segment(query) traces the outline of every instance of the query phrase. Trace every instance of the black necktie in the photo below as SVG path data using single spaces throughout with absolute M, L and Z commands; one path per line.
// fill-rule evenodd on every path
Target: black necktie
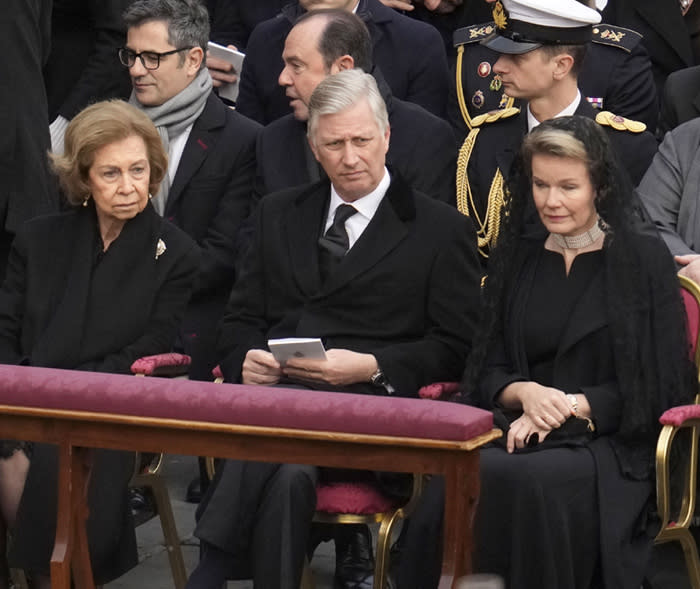
M 329 274 L 331 270 L 343 257 L 347 252 L 349 248 L 349 240 L 347 232 L 345 228 L 345 222 L 358 211 L 353 206 L 346 204 L 341 204 L 335 211 L 333 223 L 326 232 L 318 241 L 320 248 L 320 265 L 321 273 L 323 280 Z

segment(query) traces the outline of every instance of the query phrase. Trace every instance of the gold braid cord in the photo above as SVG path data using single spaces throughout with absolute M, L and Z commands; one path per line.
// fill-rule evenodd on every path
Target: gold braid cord
M 464 90 L 462 83 L 462 67 L 463 61 L 464 45 L 460 45 L 457 50 L 456 73 L 456 89 L 459 108 L 467 127 L 471 130 L 473 128 L 472 124 L 472 120 L 465 101 Z
M 460 149 L 457 164 L 457 176 L 456 180 L 457 206 L 459 211 L 466 216 L 473 217 L 477 232 L 477 240 L 478 250 L 481 256 L 488 258 L 488 252 L 496 243 L 500 227 L 500 216 L 504 201 L 504 181 L 501 171 L 497 169 L 490 188 L 486 209 L 482 217 L 475 204 L 468 178 L 468 164 L 480 129 L 474 128 L 468 135 Z

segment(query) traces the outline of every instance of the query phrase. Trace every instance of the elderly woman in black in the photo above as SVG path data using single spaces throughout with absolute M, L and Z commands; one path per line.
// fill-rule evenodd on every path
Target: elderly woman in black
M 169 350 L 190 295 L 197 268 L 197 244 L 158 215 L 148 201 L 167 171 L 167 158 L 154 125 L 143 113 L 125 103 L 114 101 L 91 105 L 74 118 L 66 131 L 65 154 L 52 160 L 72 211 L 28 221 L 18 232 L 9 257 L 6 279 L 0 291 L 0 362 L 92 371 L 127 373 L 132 362 L 139 357 Z M 13 533 L 10 562 L 31 574 L 34 587 L 50 587 L 49 561 L 54 539 L 56 514 L 56 452 L 53 446 L 0 440 L 0 547 L 4 557 L 7 528 Z M 122 452 L 96 451 L 91 483 L 88 531 L 94 575 L 100 584 L 122 573 L 136 563 L 135 540 L 127 499 L 127 488 L 134 457 Z M 0 576 L 0 587 L 8 587 L 6 565 Z
M 504 432 L 504 444 L 481 451 L 482 498 L 477 518 L 475 566 L 481 571 L 502 574 L 511 588 L 640 588 L 656 528 L 649 518 L 653 508 L 653 456 L 660 415 L 667 407 L 692 400 L 693 380 L 685 335 L 685 318 L 672 259 L 663 242 L 639 220 L 632 190 L 617 166 L 604 132 L 591 119 L 564 116 L 541 124 L 524 139 L 519 167 L 511 182 L 501 238 L 490 262 L 485 294 L 486 328 L 480 349 L 475 350 L 467 387 L 481 406 L 492 409 Z M 532 204 L 542 224 L 533 224 Z

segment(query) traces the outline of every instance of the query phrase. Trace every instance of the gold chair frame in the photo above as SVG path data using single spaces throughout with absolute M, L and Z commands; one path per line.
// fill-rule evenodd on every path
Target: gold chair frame
M 694 589 L 700 589 L 700 559 L 695 541 L 689 529 L 695 513 L 696 505 L 700 428 L 700 418 L 685 421 L 681 426 L 664 425 L 658 439 L 656 453 L 656 482 L 657 508 L 662 524 L 661 530 L 655 539 L 656 545 L 678 540 L 682 547 L 691 584 Z M 672 444 L 677 434 L 684 429 L 691 429 L 690 452 L 688 462 L 685 472 L 685 482 L 681 506 L 677 519 L 673 520 L 671 509 L 670 476 L 670 453 Z M 679 275 L 680 286 L 694 297 L 700 311 L 700 286 L 688 278 Z M 700 369 L 700 329 L 695 344 L 694 364 Z M 700 395 L 695 395 L 695 404 L 700 404 Z M 700 371 L 698 377 L 700 381 Z
M 353 514 L 331 513 L 316 511 L 313 518 L 313 522 L 331 524 L 380 524 L 376 545 L 376 551 L 373 589 L 389 589 L 388 577 L 390 558 L 391 539 L 397 523 L 409 517 L 415 508 L 421 496 L 423 485 L 423 476 L 419 474 L 414 474 L 411 495 L 405 504 L 390 511 L 365 514 Z M 301 586 L 304 589 L 314 588 L 313 579 L 308 566 L 305 565 Z M 205 461 L 207 474 L 210 480 L 214 479 L 215 467 L 215 457 L 206 457 Z
M 156 512 L 155 516 L 159 516 L 164 539 L 164 543 L 168 556 L 175 589 L 184 589 L 187 581 L 187 573 L 181 548 L 181 544 L 173 512 L 168 490 L 163 478 L 159 473 L 164 461 L 164 453 L 159 453 L 144 472 L 141 468 L 141 453 L 136 452 L 135 458 L 134 473 L 129 483 L 129 487 L 149 487 L 156 503 Z M 136 376 L 145 377 L 145 374 L 137 373 Z

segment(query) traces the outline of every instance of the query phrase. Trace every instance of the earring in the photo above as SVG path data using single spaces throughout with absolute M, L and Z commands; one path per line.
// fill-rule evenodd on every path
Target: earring
M 153 198 L 153 196 L 150 192 L 148 196 L 149 200 Z
M 83 208 L 88 206 L 88 202 L 90 198 L 89 194 L 88 197 L 87 195 L 82 203 Z

